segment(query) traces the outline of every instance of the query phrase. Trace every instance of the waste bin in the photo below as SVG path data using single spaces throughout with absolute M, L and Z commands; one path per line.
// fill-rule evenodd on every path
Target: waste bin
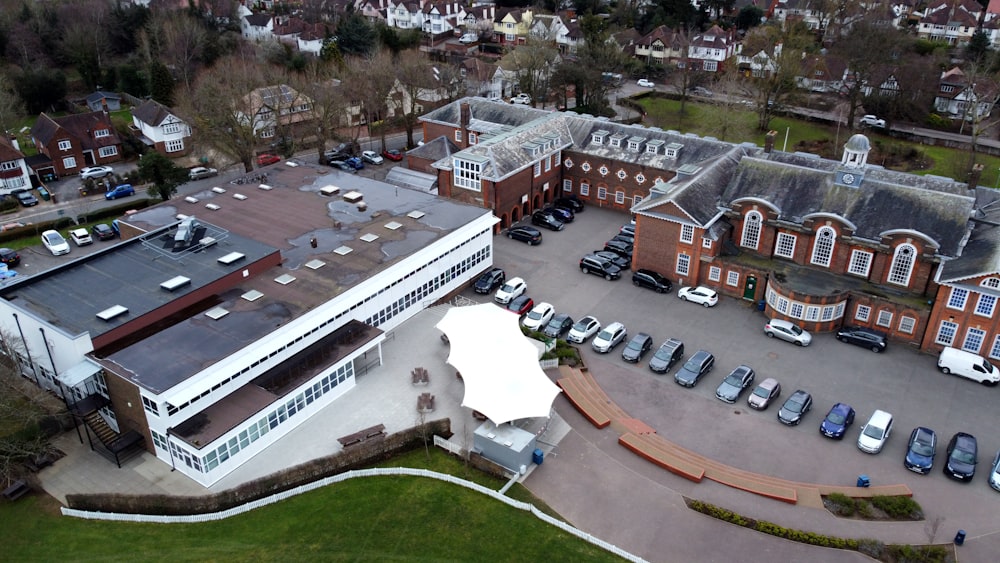
M 541 449 L 536 448 L 533 452 L 532 459 L 533 463 L 540 465 L 543 463 L 544 453 Z
M 40 197 L 45 201 L 49 201 L 51 197 L 49 192 L 43 187 L 39 186 L 37 189 L 38 192 Z
M 858 476 L 857 481 L 857 487 L 866 488 L 870 486 L 870 479 L 868 475 L 863 474 Z
M 966 535 L 966 531 L 959 529 L 954 539 L 954 544 L 959 546 L 963 545 Z
M 766 306 L 766 300 L 761 299 L 757 304 L 757 310 L 762 312 L 765 310 Z

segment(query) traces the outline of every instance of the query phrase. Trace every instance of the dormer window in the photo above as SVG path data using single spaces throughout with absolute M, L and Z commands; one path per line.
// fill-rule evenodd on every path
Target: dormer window
M 665 147 L 665 155 L 669 158 L 677 158 L 680 151 L 683 147 L 683 145 L 679 143 L 671 143 Z
M 604 139 L 609 133 L 606 131 L 600 130 L 602 131 L 597 131 L 592 133 L 592 143 L 600 145 L 604 145 Z
M 626 137 L 624 134 L 616 134 L 610 137 L 610 146 L 617 148 L 621 148 Z
M 94 131 L 94 137 L 97 138 L 101 138 L 110 136 L 110 131 L 107 129 L 100 129 Z
M 645 153 L 656 154 L 657 154 L 657 152 L 658 146 L 656 145 L 647 144 Z
M 628 150 L 632 152 L 639 152 L 640 145 L 645 139 L 638 137 L 632 137 L 628 139 L 627 146 Z

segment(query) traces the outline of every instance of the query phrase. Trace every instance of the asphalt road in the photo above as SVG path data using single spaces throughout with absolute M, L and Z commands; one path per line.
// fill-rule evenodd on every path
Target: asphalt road
M 725 297 L 711 310 L 676 299 L 676 290 L 666 296 L 632 286 L 629 275 L 614 282 L 580 272 L 577 258 L 606 242 L 628 218 L 620 213 L 590 207 L 561 232 L 543 231 L 543 244 L 534 248 L 501 236 L 496 238 L 494 263 L 506 270 L 508 277 L 523 276 L 534 302 L 546 301 L 577 319 L 591 313 L 605 324 L 622 321 L 631 334 L 641 331 L 652 334 L 656 346 L 670 336 L 685 341 L 687 358 L 701 347 L 716 355 L 716 369 L 691 390 L 673 383 L 676 366 L 664 377 L 648 371 L 649 353 L 638 366 L 621 361 L 622 344 L 607 355 L 596 354 L 587 344 L 580 347 L 583 357 L 608 394 L 631 415 L 642 420 L 669 439 L 707 456 L 756 472 L 807 482 L 853 485 L 859 473 L 869 475 L 873 484 L 906 483 L 927 514 L 927 522 L 888 529 L 886 541 L 914 542 L 949 541 L 957 528 L 972 530 L 969 536 L 997 531 L 996 511 L 1000 498 L 986 483 L 987 468 L 999 446 L 997 401 L 1000 390 L 937 372 L 935 357 L 898 344 L 881 354 L 838 342 L 831 334 L 815 334 L 811 347 L 801 348 L 763 335 L 764 316 L 749 302 Z M 798 387 L 812 393 L 815 405 L 798 427 L 787 427 L 776 420 L 777 404 L 762 413 L 747 408 L 744 396 L 733 406 L 713 397 L 717 384 L 740 363 L 755 368 L 758 380 L 775 376 L 783 386 L 782 400 Z M 794 527 L 819 516 L 800 517 L 769 514 L 777 503 L 742 494 L 735 500 L 714 486 L 694 485 L 660 470 L 641 469 L 669 487 L 700 498 L 715 497 L 723 504 L 743 506 Z M 972 484 L 951 481 L 941 472 L 947 440 L 957 431 L 969 432 L 979 438 L 979 470 Z M 920 476 L 902 467 L 910 429 L 925 425 L 939 433 L 938 458 L 930 475 Z M 894 428 L 882 453 L 867 455 L 855 447 L 861 426 L 876 408 L 894 414 Z M 817 427 L 835 402 L 847 402 L 857 410 L 857 421 L 841 442 L 820 436 Z M 574 506 L 566 506 L 566 499 L 547 498 L 542 490 L 542 498 L 574 520 Z M 606 455 L 618 458 L 623 447 L 608 443 Z M 825 515 L 817 527 L 845 528 L 843 522 L 828 522 Z M 867 537 L 876 534 L 846 531 L 846 537 Z M 467 296 L 480 302 L 490 298 L 467 291 Z M 581 435 L 591 432 L 584 421 Z M 826 512 L 800 507 L 799 511 Z

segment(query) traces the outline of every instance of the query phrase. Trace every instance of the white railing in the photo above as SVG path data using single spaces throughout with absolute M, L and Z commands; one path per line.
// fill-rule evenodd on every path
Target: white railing
M 461 457 L 465 455 L 465 450 L 459 445 L 449 441 L 438 435 L 434 435 L 434 445 L 443 449 L 454 455 Z
M 229 509 L 213 513 L 189 515 L 150 515 L 96 512 L 85 511 L 62 507 L 62 515 L 92 520 L 161 523 L 196 523 L 222 520 L 308 492 L 353 478 L 383 476 L 410 476 L 431 478 L 461 486 L 488 496 L 517 509 L 531 512 L 534 516 L 547 523 L 629 561 L 645 563 L 645 560 L 605 541 L 546 514 L 530 504 L 509 498 L 498 492 L 475 483 L 449 475 L 423 469 L 403 468 L 373 468 L 350 471 L 329 477 Z

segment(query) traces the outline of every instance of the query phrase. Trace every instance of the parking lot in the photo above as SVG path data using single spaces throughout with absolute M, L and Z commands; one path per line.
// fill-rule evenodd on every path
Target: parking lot
M 579 272 L 579 256 L 602 246 L 628 218 L 616 212 L 589 207 L 561 232 L 543 231 L 543 244 L 533 247 L 497 236 L 494 263 L 506 270 L 508 277 L 522 276 L 535 303 L 545 301 L 576 318 L 594 314 L 605 325 L 615 320 L 625 324 L 630 335 L 643 330 L 653 336 L 654 348 L 671 336 L 686 343 L 685 359 L 701 348 L 716 355 L 715 369 L 692 390 L 681 387 L 672 381 L 679 364 L 659 377 L 648 369 L 649 353 L 637 366 L 621 360 L 622 344 L 606 356 L 591 351 L 589 343 L 581 346 L 582 355 L 602 386 L 619 405 L 669 439 L 705 455 L 748 470 L 804 482 L 853 484 L 859 474 L 868 474 L 874 484 L 906 483 L 932 519 L 991 522 L 1000 498 L 986 483 L 989 464 L 1000 445 L 996 432 L 998 417 L 995 405 L 1000 390 L 937 372 L 936 357 L 893 343 L 881 354 L 838 342 L 832 334 L 815 334 L 811 346 L 802 348 L 763 335 L 764 316 L 749 302 L 725 297 L 711 310 L 678 300 L 675 292 L 665 295 L 632 286 L 629 274 L 614 282 Z M 745 406 L 746 394 L 733 406 L 713 397 L 717 384 L 740 363 L 755 368 L 758 381 L 775 376 L 784 387 L 781 400 L 760 413 Z M 971 485 L 949 480 L 941 471 L 947 439 L 960 430 L 975 435 L 979 442 L 979 468 Z M 924 477 L 903 468 L 908 433 L 917 425 L 936 430 L 939 442 L 934 469 Z M 876 408 L 894 414 L 894 428 L 883 451 L 876 455 L 862 453 L 855 445 L 862 425 Z M 819 435 L 818 426 L 835 402 L 847 402 L 857 410 L 857 420 L 840 443 Z M 780 402 L 798 388 L 811 392 L 815 404 L 799 426 L 788 427 L 775 420 Z M 492 296 L 477 296 L 470 289 L 465 295 L 483 302 Z

